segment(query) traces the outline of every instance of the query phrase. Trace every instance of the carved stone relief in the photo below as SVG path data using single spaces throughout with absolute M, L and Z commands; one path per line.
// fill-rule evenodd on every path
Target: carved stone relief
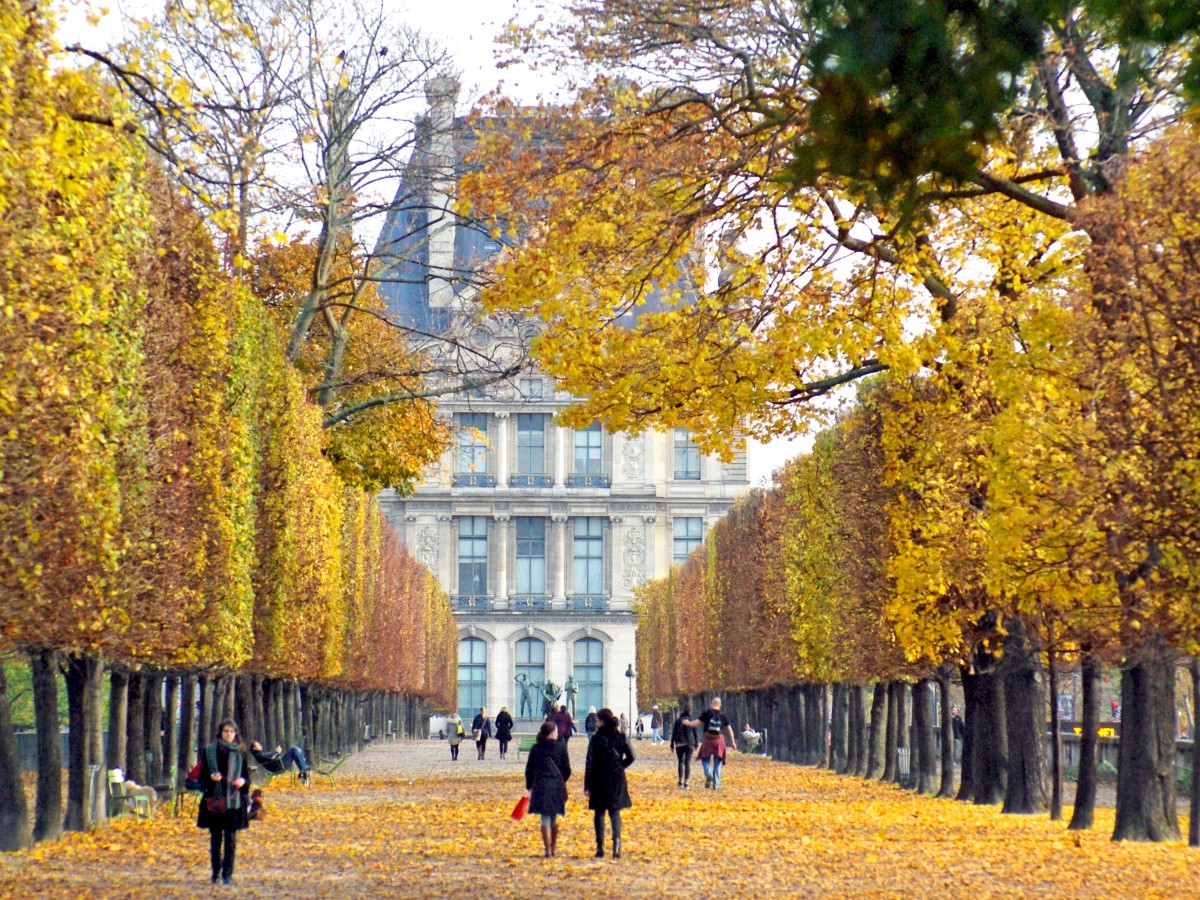
M 431 570 L 437 571 L 439 547 L 438 537 L 436 528 L 428 525 L 418 529 L 417 538 L 417 554 L 422 563 Z
M 623 553 L 623 575 L 622 582 L 625 590 L 631 590 L 645 579 L 646 540 L 644 529 L 632 527 L 625 530 Z
M 622 459 L 622 474 L 624 478 L 632 480 L 642 478 L 645 449 L 645 440 L 644 435 L 628 436 L 623 444 Z

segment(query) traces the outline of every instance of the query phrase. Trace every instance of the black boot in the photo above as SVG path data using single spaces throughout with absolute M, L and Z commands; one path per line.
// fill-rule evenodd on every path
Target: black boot
M 613 841 L 613 859 L 621 859 L 621 836 L 614 836 Z

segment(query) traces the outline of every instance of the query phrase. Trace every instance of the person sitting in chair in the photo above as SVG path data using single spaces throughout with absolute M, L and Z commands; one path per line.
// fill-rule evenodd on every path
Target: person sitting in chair
M 278 745 L 273 752 L 265 751 L 260 741 L 253 741 L 250 746 L 251 752 L 255 759 L 265 770 L 273 775 L 281 774 L 289 770 L 292 764 L 295 764 L 301 780 L 307 783 L 309 774 L 312 768 L 300 746 L 290 746 L 285 753 Z
M 747 724 L 741 734 L 746 744 L 746 753 L 753 753 L 759 752 L 763 746 L 763 738 L 760 732 L 755 731 L 750 724 Z

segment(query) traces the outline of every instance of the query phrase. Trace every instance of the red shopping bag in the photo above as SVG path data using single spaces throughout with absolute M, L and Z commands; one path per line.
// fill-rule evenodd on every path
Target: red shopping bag
M 521 820 L 526 814 L 529 803 L 529 796 L 522 796 L 518 801 L 510 816 L 515 820 Z

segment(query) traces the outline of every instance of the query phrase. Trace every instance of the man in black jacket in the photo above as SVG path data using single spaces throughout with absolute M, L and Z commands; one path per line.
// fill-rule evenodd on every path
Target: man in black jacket
M 687 723 L 698 721 L 691 719 L 691 705 L 684 707 L 681 714 L 675 721 L 673 726 L 670 744 L 672 750 L 676 752 L 678 760 L 678 787 L 685 789 L 689 789 L 691 758 L 698 744 L 695 726 Z
M 261 743 L 254 740 L 251 744 L 251 752 L 258 764 L 273 775 L 281 774 L 289 769 L 294 762 L 301 780 L 307 783 L 308 777 L 311 767 L 302 749 L 298 746 L 292 746 L 284 753 L 278 745 L 273 752 L 265 751 Z

